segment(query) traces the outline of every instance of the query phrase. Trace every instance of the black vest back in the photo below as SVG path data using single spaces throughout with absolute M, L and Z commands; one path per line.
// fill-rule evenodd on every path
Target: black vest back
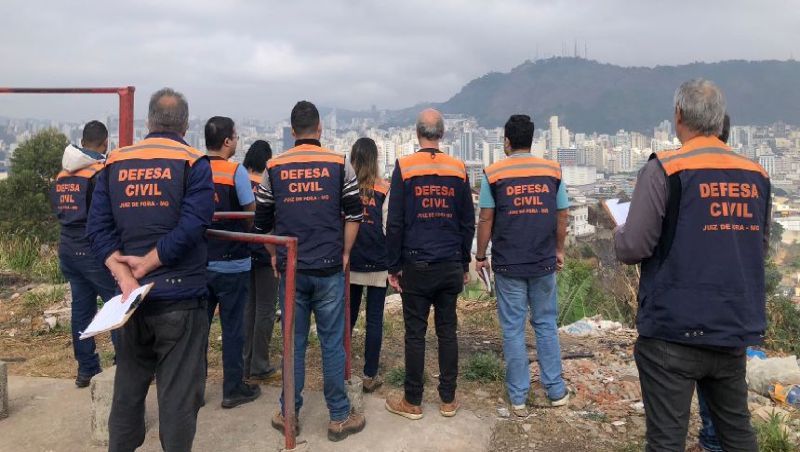
M 51 191 L 51 203 L 61 226 L 59 248 L 59 252 L 68 255 L 90 255 L 89 242 L 85 232 L 95 175 L 104 168 L 103 163 L 99 162 L 74 172 L 61 171 L 57 176 L 55 183 Z
M 386 201 L 389 188 L 388 184 L 383 180 L 376 182 L 370 195 L 362 197 L 365 211 L 364 220 L 360 225 L 357 237 L 350 256 L 350 269 L 358 272 L 371 272 L 386 271 L 388 267 L 386 237 L 383 227 L 383 206 Z
M 713 137 L 700 137 L 689 141 L 679 150 L 654 154 L 668 178 L 670 188 L 667 212 L 659 244 L 653 256 L 642 263 L 637 326 L 641 335 L 670 341 L 704 345 L 742 347 L 761 343 L 766 328 L 764 266 L 764 231 L 768 224 L 768 202 L 770 195 L 770 185 L 767 174 L 760 165 L 731 151 L 725 144 Z
M 210 160 L 215 190 L 215 212 L 243 211 L 238 199 L 235 184 L 235 173 L 239 165 L 238 163 L 229 161 L 217 156 L 210 156 Z M 208 261 L 227 261 L 244 259 L 250 257 L 250 248 L 247 243 L 215 239 L 208 239 Z M 212 222 L 211 228 L 234 232 L 247 232 L 245 227 L 246 222 L 242 220 L 217 220 Z

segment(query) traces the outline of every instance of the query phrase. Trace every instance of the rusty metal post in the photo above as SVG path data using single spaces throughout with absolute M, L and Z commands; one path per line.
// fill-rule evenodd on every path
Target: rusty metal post
M 119 96 L 119 147 L 129 146 L 133 144 L 134 93 L 135 87 L 131 86 L 128 86 L 124 88 L 120 88 L 118 92 Z
M 345 269 L 344 307 L 345 315 L 345 326 L 344 345 L 346 357 L 345 364 L 345 381 L 349 381 L 351 378 L 352 359 L 351 352 L 351 313 L 350 308 L 351 304 L 350 295 L 350 268 L 349 263 Z
M 297 244 L 297 238 L 292 238 L 287 244 L 287 264 L 285 274 L 285 297 L 282 316 L 283 354 L 283 377 L 284 425 L 285 446 L 288 451 L 296 448 L 295 430 L 294 426 L 297 421 L 295 414 L 295 399 L 294 394 L 295 390 L 294 367 L 294 311 L 296 284 Z

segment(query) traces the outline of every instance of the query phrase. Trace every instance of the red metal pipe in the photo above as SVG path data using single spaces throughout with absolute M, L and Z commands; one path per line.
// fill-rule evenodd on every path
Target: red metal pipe
M 296 422 L 294 391 L 295 386 L 294 373 L 294 310 L 296 286 L 297 238 L 292 237 L 245 233 L 210 229 L 205 234 L 211 238 L 252 243 L 270 244 L 287 247 L 287 261 L 286 270 L 282 277 L 285 277 L 285 297 L 282 315 L 283 354 L 283 376 L 284 425 L 285 447 L 288 451 L 296 448 L 296 440 L 294 426 Z M 220 212 L 215 214 L 215 219 L 226 218 L 234 212 Z
M 119 147 L 131 145 L 133 142 L 133 129 L 134 95 L 135 87 L 131 86 L 124 87 L 84 88 L 20 88 L 0 87 L 0 94 L 91 94 L 119 94 Z
M 133 85 L 118 89 L 119 99 L 119 147 L 129 146 L 133 144 L 133 132 L 134 104 L 134 89 Z
M 293 450 L 296 446 L 295 430 L 294 426 L 297 421 L 295 415 L 295 402 L 294 355 L 294 311 L 296 284 L 297 239 L 292 237 L 287 246 L 287 264 L 285 274 L 285 294 L 282 330 L 283 340 L 283 390 L 284 412 L 284 426 L 285 446 L 287 450 Z
M 346 356 L 345 365 L 345 381 L 349 381 L 351 378 L 352 359 L 351 350 L 351 314 L 350 307 L 351 303 L 350 296 L 350 268 L 349 263 L 345 269 L 345 279 L 344 300 L 345 322 L 344 347 Z
M 214 212 L 214 220 L 229 220 L 250 219 L 254 218 L 255 213 L 251 211 L 232 211 L 228 212 Z

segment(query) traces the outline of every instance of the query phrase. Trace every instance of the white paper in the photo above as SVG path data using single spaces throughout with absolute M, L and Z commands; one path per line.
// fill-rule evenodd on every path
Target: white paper
M 614 221 L 616 225 L 620 226 L 625 224 L 629 211 L 630 206 L 630 202 L 622 202 L 617 198 L 614 198 L 603 201 L 609 213 Z
M 484 284 L 485 289 L 486 291 L 491 293 L 491 285 L 490 276 L 487 269 L 485 267 L 481 269 L 481 278 Z
M 103 305 L 102 309 L 97 313 L 88 327 L 80 334 L 80 339 L 85 339 L 106 331 L 121 327 L 125 323 L 126 317 L 134 304 L 136 302 L 138 307 L 138 300 L 145 297 L 154 283 L 151 283 L 144 286 L 140 286 L 131 293 L 126 301 L 122 303 L 122 295 L 117 295 Z M 133 306 L 133 310 L 137 307 Z

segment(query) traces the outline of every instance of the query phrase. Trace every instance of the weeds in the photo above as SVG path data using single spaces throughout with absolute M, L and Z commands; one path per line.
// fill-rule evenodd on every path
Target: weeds
M 25 312 L 31 315 L 41 314 L 48 307 L 63 300 L 66 294 L 66 288 L 63 286 L 52 286 L 42 290 L 34 290 L 23 294 L 22 303 Z
M 501 359 L 493 352 L 480 352 L 473 355 L 468 359 L 464 368 L 464 378 L 469 381 L 484 382 L 482 383 L 503 381 L 505 377 L 504 365 Z
M 800 311 L 793 302 L 789 298 L 777 295 L 768 297 L 767 308 L 768 327 L 766 340 L 770 348 L 797 355 L 800 355 L 800 343 L 797 339 L 800 335 Z
M 784 423 L 783 417 L 774 413 L 767 421 L 755 422 L 754 426 L 758 437 L 759 449 L 762 452 L 791 452 L 797 450 L 795 446 L 790 439 Z
M 18 235 L 11 235 L 0 240 L 0 267 L 18 274 L 28 276 L 37 281 L 57 284 L 65 282 L 60 271 L 57 249 L 47 244 L 43 244 L 39 239 L 31 237 L 25 237 Z
M 405 369 L 402 367 L 396 367 L 391 369 L 386 373 L 385 378 L 386 383 L 394 387 L 401 387 L 404 385 L 405 377 Z

